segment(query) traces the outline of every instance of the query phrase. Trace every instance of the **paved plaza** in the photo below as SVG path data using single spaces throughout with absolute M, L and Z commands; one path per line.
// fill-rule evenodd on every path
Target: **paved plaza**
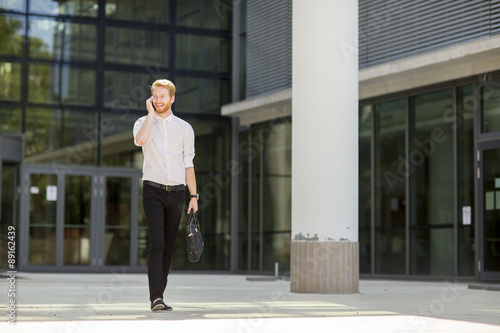
M 162 331 L 167 332 L 234 332 L 238 333 L 315 332 L 445 332 L 462 333 L 500 332 L 500 291 L 475 289 L 470 289 L 468 283 L 373 280 L 361 280 L 359 294 L 299 294 L 290 292 L 290 282 L 285 280 L 250 279 L 245 275 L 183 274 L 172 272 L 164 301 L 175 309 L 171 312 L 150 312 L 146 274 L 89 274 L 17 273 L 15 283 L 15 324 L 9 324 L 8 278 L 2 276 L 3 301 L 0 305 L 4 320 L 0 324 L 0 332 L 60 332 L 77 333 Z

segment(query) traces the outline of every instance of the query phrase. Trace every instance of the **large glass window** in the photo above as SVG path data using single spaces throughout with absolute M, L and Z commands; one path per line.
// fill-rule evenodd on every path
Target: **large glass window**
M 455 126 L 457 133 L 457 183 L 458 189 L 457 193 L 458 205 L 457 209 L 458 225 L 458 276 L 474 276 L 475 272 L 475 228 L 476 222 L 473 217 L 475 212 L 474 181 L 475 171 L 474 138 L 474 113 L 475 101 L 473 93 L 473 84 L 457 87 L 457 121 Z M 470 220 L 467 219 L 467 210 L 470 212 Z M 464 219 L 465 212 L 466 218 Z
M 375 209 L 375 274 L 406 274 L 406 234 L 405 227 L 406 223 L 405 212 L 407 202 L 406 197 L 406 188 L 407 168 L 405 161 L 405 148 L 406 102 L 404 99 L 380 103 L 375 105 L 374 113 L 375 129 Z
M 185 77 L 177 77 L 175 84 L 177 89 L 176 95 L 177 97 L 173 109 L 181 112 L 194 113 L 199 113 L 220 114 L 220 106 L 229 103 L 229 80 L 206 79 Z
M 291 145 L 291 124 L 290 119 L 280 119 L 272 122 L 266 127 L 262 129 L 261 135 L 263 140 L 262 165 L 263 178 L 262 187 L 263 238 L 259 241 L 263 243 L 264 258 L 263 265 L 264 271 L 273 271 L 275 263 L 279 263 L 280 271 L 289 271 L 290 267 L 291 225 L 291 154 L 292 150 Z
M 134 124 L 137 119 L 146 115 L 145 110 L 143 114 L 132 112 L 126 109 L 118 110 L 111 112 L 101 114 L 101 122 L 100 133 L 102 137 L 101 154 L 101 166 L 109 166 L 133 168 L 137 168 L 142 169 L 143 165 L 143 154 L 141 148 L 136 146 L 133 141 L 132 130 Z
M 239 227 L 239 269 L 243 270 L 273 272 L 275 268 L 275 263 L 279 264 L 280 273 L 290 270 L 291 213 L 291 120 L 287 118 L 280 118 L 270 122 L 253 126 L 249 132 L 243 136 L 239 152 L 241 158 L 242 188 L 241 198 L 243 199 Z
M 21 64 L 17 63 L 7 62 L 0 62 L 0 101 L 7 101 L 20 102 L 21 98 L 21 74 L 22 68 Z
M 411 180 L 410 187 L 410 269 L 412 275 L 428 275 L 449 276 L 454 274 L 454 177 L 453 168 L 454 164 L 453 147 L 453 118 L 448 115 L 453 113 L 453 93 L 452 89 L 440 91 L 417 96 L 410 99 L 411 130 L 410 135 L 410 148 L 408 160 L 403 161 Z
M 97 17 L 98 11 L 98 0 L 67 0 L 63 1 L 43 0 L 39 0 L 33 1 L 34 0 L 30 1 L 30 7 L 29 9 L 31 13 L 41 14 L 46 15 L 67 15 L 76 16 Z
M 369 105 L 360 108 L 359 115 L 359 189 L 359 242 L 360 264 L 360 273 L 364 274 L 371 273 L 371 244 L 372 246 L 371 238 L 372 234 L 371 229 L 371 197 L 372 199 L 371 190 L 371 141 L 372 107 Z
M 169 16 L 170 0 L 164 0 L 160 1 L 154 0 L 107 0 L 106 2 L 105 9 L 106 17 L 110 19 L 133 21 L 152 23 L 162 23 L 164 24 L 169 22 Z
M 27 163 L 41 163 L 61 165 L 75 164 L 80 165 L 96 165 L 96 151 L 98 140 L 97 114 L 94 112 L 85 112 L 61 109 L 29 108 L 26 113 L 26 133 L 25 154 Z
M 0 107 L 0 133 L 21 133 L 22 127 L 22 109 L 18 107 Z
M 229 42 L 228 38 L 212 37 L 183 34 L 177 34 L 176 39 L 176 65 L 178 68 L 194 70 L 202 70 L 216 72 L 229 72 Z
M 154 81 L 149 74 L 145 73 L 117 72 L 118 71 L 105 71 L 104 78 L 104 106 L 114 108 L 112 109 L 124 108 L 143 109 L 145 113 L 145 100 L 151 96 L 150 86 Z M 175 109 L 176 100 L 173 108 Z M 176 82 L 173 83 L 177 86 Z
M 230 0 L 219 0 L 215 1 L 197 0 L 183 0 L 181 5 L 177 5 L 177 24 L 182 26 L 213 29 L 224 30 L 229 29 L 230 16 L 232 11 L 233 5 Z
M 138 65 L 146 65 L 167 67 L 169 63 L 169 33 L 156 30 L 147 30 L 112 27 L 106 27 L 105 61 L 115 63 Z
M 0 14 L 0 55 L 23 56 L 24 52 L 25 18 L 22 16 L 18 15 Z
M 70 61 L 82 60 L 87 61 L 95 61 L 96 57 L 97 43 L 97 28 L 95 25 L 74 23 L 42 18 L 31 17 L 29 25 L 29 42 L 30 56 L 36 58 L 50 59 Z
M 496 132 L 500 132 L 500 79 L 496 82 L 489 82 L 491 81 L 482 82 L 482 86 L 480 90 L 480 96 L 481 100 L 480 104 L 481 108 L 482 122 L 481 127 L 483 133 Z
M 83 106 L 91 106 L 95 105 L 95 90 L 96 74 L 94 70 L 89 70 L 65 66 L 37 65 L 29 65 L 29 102 L 49 104 L 54 103 L 69 104 Z
M 15 11 L 25 11 L 25 0 L 3 0 L 1 1 L 0 2 L 0 9 L 12 10 Z

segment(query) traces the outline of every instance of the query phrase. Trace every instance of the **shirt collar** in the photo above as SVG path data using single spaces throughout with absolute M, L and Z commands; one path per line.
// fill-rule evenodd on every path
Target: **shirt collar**
M 174 115 L 172 111 L 171 113 L 168 117 L 164 118 L 163 118 L 159 116 L 155 112 L 154 119 L 157 121 L 161 121 L 165 120 L 169 123 L 171 123 L 174 119 Z

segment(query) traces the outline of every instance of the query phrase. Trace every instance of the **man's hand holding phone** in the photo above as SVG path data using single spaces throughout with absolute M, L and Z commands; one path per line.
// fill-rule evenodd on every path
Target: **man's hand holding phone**
M 147 99 L 146 104 L 147 110 L 149 115 L 150 114 L 154 114 L 156 110 L 155 109 L 153 102 L 153 97 L 149 97 L 151 98 Z

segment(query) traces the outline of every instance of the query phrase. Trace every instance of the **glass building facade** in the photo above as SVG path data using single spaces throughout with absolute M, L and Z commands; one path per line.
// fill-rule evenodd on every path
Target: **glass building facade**
M 238 271 L 266 272 L 274 272 L 276 262 L 282 272 L 288 272 L 290 268 L 291 218 L 291 117 L 286 117 L 267 122 L 255 124 L 241 134 L 239 148 L 241 172 L 239 188 L 239 200 L 240 204 L 238 230 Z
M 457 2 L 360 0 L 358 4 L 359 54 L 359 90 L 361 98 L 359 112 L 359 223 L 360 273 L 366 276 L 410 277 L 419 279 L 449 277 L 461 279 L 500 280 L 499 239 L 497 193 L 500 187 L 497 154 L 500 143 L 500 128 L 496 126 L 499 108 L 498 92 L 500 68 L 496 62 L 499 47 L 494 46 L 485 53 L 482 45 L 488 43 L 498 46 L 500 2 L 496 1 L 465 1 Z M 469 57 L 457 56 L 468 53 Z
M 477 163 L 489 157 L 489 170 L 495 170 L 496 150 L 481 146 L 488 131 L 497 132 L 493 125 L 498 114 L 498 74 L 492 74 L 485 80 L 481 78 L 472 78 L 456 83 L 451 83 L 362 102 L 359 111 L 359 182 L 360 272 L 365 275 L 378 276 L 448 277 L 471 278 L 476 275 L 476 260 L 499 263 L 496 254 L 498 230 L 486 219 L 482 219 L 482 213 L 493 216 L 497 208 L 495 185 L 481 191 L 484 181 Z M 485 269 L 498 272 L 498 267 Z M 478 200 L 475 189 L 479 187 Z M 490 140 L 496 137 L 489 135 Z
M 472 264 L 474 260 L 473 240 L 473 224 L 463 225 L 457 221 L 462 206 L 474 206 L 474 199 L 470 191 L 474 184 L 471 153 L 473 153 L 473 118 L 461 119 L 461 126 L 457 126 L 457 113 L 465 98 L 473 99 L 473 84 L 467 84 L 382 100 L 361 106 L 360 111 L 360 217 L 360 270 L 362 274 L 430 276 L 473 276 Z M 459 230 L 469 236 L 456 243 L 455 233 Z M 455 246 L 459 246 L 463 257 L 455 261 Z
M 291 216 L 291 113 L 276 112 L 277 105 L 230 117 L 221 116 L 221 106 L 251 99 L 255 101 L 276 89 L 279 93 L 291 89 L 291 0 L 267 1 L 143 0 L 0 0 L 0 148 L 6 136 L 18 136 L 24 144 L 22 161 L 3 158 L 1 166 L 0 252 L 7 252 L 7 227 L 16 226 L 20 268 L 35 271 L 145 271 L 148 244 L 147 229 L 141 201 L 142 152 L 132 141 L 132 127 L 137 118 L 145 115 L 144 104 L 153 80 L 167 77 L 177 85 L 174 113 L 192 124 L 196 135 L 195 167 L 201 200 L 199 216 L 205 241 L 204 255 L 198 264 L 187 262 L 182 221 L 174 252 L 173 269 L 273 273 L 277 262 L 283 275 L 290 270 Z M 361 275 L 372 277 L 500 279 L 500 231 L 498 224 L 500 205 L 500 73 L 496 71 L 418 87 L 360 100 L 359 113 L 359 242 Z M 360 1 L 359 70 L 499 33 L 498 23 L 486 2 L 463 2 L 435 8 L 422 2 L 410 4 L 378 1 Z M 464 6 L 481 14 L 469 23 L 478 34 L 467 35 L 472 29 L 455 29 L 451 38 L 447 31 L 432 28 L 434 11 L 461 13 Z M 414 5 L 425 11 L 427 20 L 406 24 Z M 416 43 L 410 48 L 400 41 L 413 33 Z M 291 110 L 291 101 L 284 99 L 279 106 Z M 0 268 L 6 267 L 7 256 L 0 255 Z M 275 35 L 262 27 L 274 23 Z M 421 35 L 421 24 L 434 34 Z
M 174 269 L 192 269 L 229 270 L 230 197 L 229 174 L 226 165 L 231 157 L 231 119 L 220 116 L 220 106 L 229 102 L 231 97 L 231 11 L 214 7 L 212 2 L 193 0 L 138 1 L 134 0 L 71 0 L 67 1 L 37 0 L 0 0 L 0 134 L 22 134 L 24 138 L 24 160 L 20 163 L 2 162 L 1 250 L 3 254 L 7 244 L 4 238 L 8 225 L 16 225 L 18 234 L 21 267 L 33 270 L 101 271 L 122 267 L 128 270 L 145 270 L 147 250 L 147 227 L 142 209 L 141 194 L 142 151 L 133 144 L 132 127 L 135 121 L 145 114 L 144 103 L 150 95 L 149 87 L 156 78 L 168 78 L 176 84 L 177 89 L 174 113 L 192 124 L 196 134 L 196 172 L 201 197 L 199 218 L 203 225 L 206 247 L 203 261 L 194 266 L 185 259 L 182 227 L 176 245 Z M 18 215 L 16 205 L 23 207 Z M 7 257 L 2 255 L 2 267 Z

